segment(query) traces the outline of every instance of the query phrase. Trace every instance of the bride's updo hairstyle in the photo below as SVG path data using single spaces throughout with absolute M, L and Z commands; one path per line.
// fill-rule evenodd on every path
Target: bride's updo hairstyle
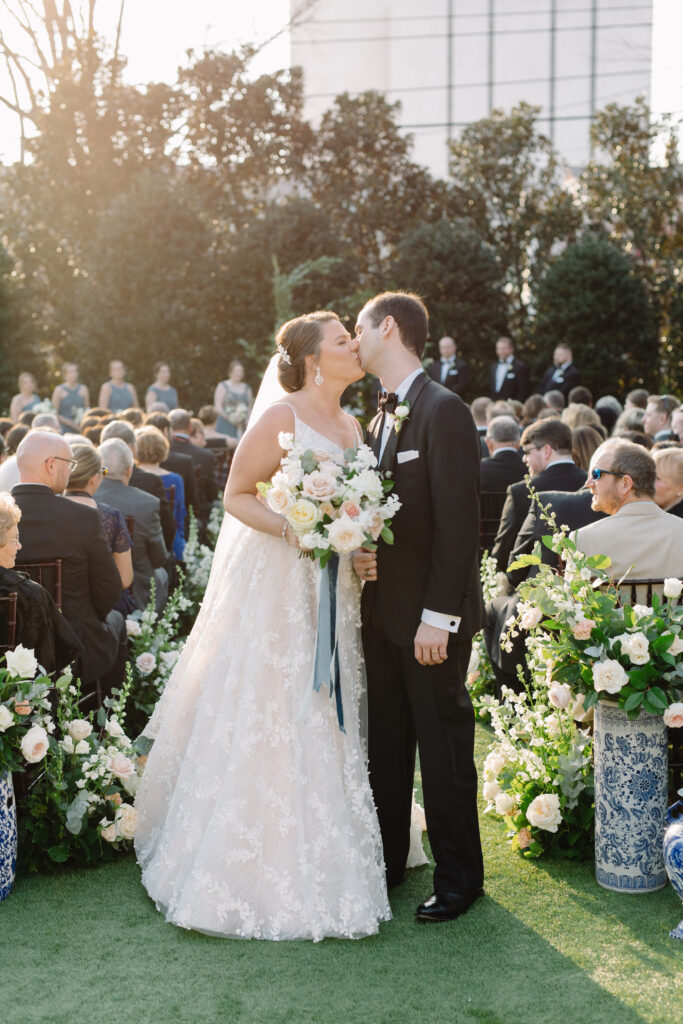
M 297 317 L 285 323 L 278 332 L 275 339 L 280 355 L 278 366 L 278 378 L 281 385 L 288 393 L 296 392 L 304 386 L 306 378 L 306 370 L 305 357 L 312 355 L 318 357 L 325 322 L 340 320 L 336 313 L 329 311 L 319 311 Z

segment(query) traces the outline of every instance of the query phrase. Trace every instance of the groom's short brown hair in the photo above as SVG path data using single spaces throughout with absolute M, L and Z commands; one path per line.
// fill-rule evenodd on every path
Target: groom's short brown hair
M 396 323 L 403 345 L 421 359 L 425 348 L 428 336 L 428 312 L 419 295 L 406 292 L 386 292 L 375 297 L 366 306 L 373 327 L 377 327 L 386 316 L 392 316 Z

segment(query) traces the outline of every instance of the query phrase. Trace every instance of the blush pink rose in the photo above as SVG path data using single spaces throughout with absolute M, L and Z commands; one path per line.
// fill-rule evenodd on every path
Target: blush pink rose
M 665 711 L 663 715 L 663 719 L 666 726 L 670 728 L 683 728 L 683 703 L 678 702 L 670 705 Z
M 356 518 L 360 516 L 361 511 L 358 505 L 353 500 L 345 500 L 340 507 L 340 512 L 352 518 Z
M 582 618 L 575 625 L 572 630 L 574 638 L 580 641 L 584 641 L 590 638 L 592 631 L 596 624 L 593 620 Z
M 132 761 L 125 755 L 119 752 L 114 755 L 109 763 L 109 768 L 112 774 L 123 780 L 127 779 L 134 771 L 135 767 Z

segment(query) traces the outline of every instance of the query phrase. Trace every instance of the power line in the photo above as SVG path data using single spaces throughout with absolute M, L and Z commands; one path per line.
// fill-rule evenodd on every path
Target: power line
M 386 36 L 359 36 L 347 38 L 311 38 L 292 40 L 292 46 L 354 44 L 376 42 L 413 42 L 419 40 L 437 39 L 442 40 L 445 35 L 441 33 L 423 33 L 416 35 Z M 454 39 L 481 37 L 542 34 L 546 35 L 550 33 L 550 26 L 541 28 L 499 29 L 492 28 L 473 31 L 458 32 L 454 34 Z M 596 27 L 599 32 L 614 29 L 652 28 L 652 21 L 638 23 L 601 24 Z M 589 31 L 593 28 L 592 24 L 578 26 L 563 26 L 558 32 L 565 33 L 572 32 Z
M 392 15 L 388 17 L 359 17 L 355 18 L 307 19 L 301 25 L 320 24 L 347 24 L 384 22 L 388 20 L 392 22 L 404 22 L 445 20 L 451 17 L 455 19 L 464 19 L 489 18 L 489 12 L 475 13 L 454 12 L 450 15 Z M 550 16 L 551 10 L 503 11 L 494 11 L 495 16 L 508 18 L 519 16 Z M 652 8 L 652 2 L 630 5 L 617 5 L 599 8 L 600 13 L 615 11 L 632 11 Z M 580 13 L 592 13 L 592 8 L 587 7 L 561 9 L 556 13 L 560 15 Z

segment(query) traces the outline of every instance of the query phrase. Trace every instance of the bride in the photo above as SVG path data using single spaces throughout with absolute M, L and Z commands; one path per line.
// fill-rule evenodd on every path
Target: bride
M 297 542 L 287 522 L 257 499 L 257 482 L 271 479 L 285 453 L 278 443 L 279 432 L 293 433 L 297 442 L 337 459 L 362 440 L 357 422 L 339 406 L 345 387 L 364 376 L 347 332 L 334 313 L 318 312 L 289 321 L 278 333 L 277 371 L 280 385 L 271 396 L 265 378 L 251 424 L 236 451 L 224 499 L 226 512 L 206 594 L 194 628 L 145 733 L 155 739 L 136 799 L 139 821 L 135 844 L 144 886 L 166 919 L 180 926 L 226 937 L 318 940 L 329 936 L 355 938 L 376 933 L 380 922 L 390 919 L 380 835 L 361 740 L 364 676 L 359 630 L 359 583 L 348 556 L 340 559 L 337 587 L 337 626 L 345 733 L 338 726 L 336 705 L 324 687 L 315 693 L 312 686 L 320 571 L 315 562 L 299 556 Z

